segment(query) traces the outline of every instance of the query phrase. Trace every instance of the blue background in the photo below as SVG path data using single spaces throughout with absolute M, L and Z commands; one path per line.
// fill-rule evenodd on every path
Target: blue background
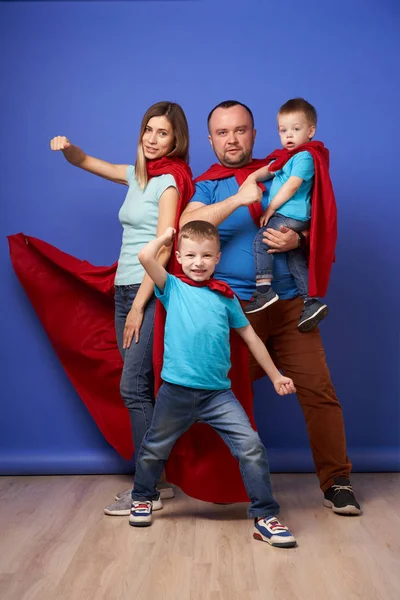
M 116 163 L 134 162 L 140 118 L 151 103 L 167 99 L 180 103 L 186 112 L 191 130 L 191 166 L 196 176 L 215 161 L 207 140 L 206 117 L 212 106 L 225 99 L 238 99 L 253 108 L 258 132 L 254 156 L 262 157 L 280 145 L 274 117 L 280 105 L 291 97 L 303 96 L 315 105 L 319 114 L 317 137 L 331 149 L 331 170 L 339 211 L 339 240 L 329 295 L 330 316 L 321 326 L 332 377 L 344 410 L 349 451 L 355 470 L 398 470 L 400 461 L 399 366 L 399 199 L 396 170 L 399 147 L 399 7 L 394 0 L 247 2 L 175 2 L 0 2 L 0 107 L 1 129 L 0 160 L 1 211 L 0 220 L 1 383 L 0 464 L 1 473 L 78 473 L 126 471 L 130 466 L 108 446 L 70 383 L 12 269 L 5 235 L 21 232 L 38 237 L 74 255 L 97 264 L 112 264 L 118 256 L 121 232 L 117 217 L 126 189 L 80 171 L 49 150 L 49 139 L 64 134 L 88 153 Z M 261 435 L 268 448 L 273 471 L 313 470 L 304 422 L 296 398 L 283 399 L 274 395 L 265 379 L 256 384 L 256 413 Z

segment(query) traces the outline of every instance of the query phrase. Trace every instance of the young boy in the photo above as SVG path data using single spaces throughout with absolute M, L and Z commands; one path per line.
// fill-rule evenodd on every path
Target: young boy
M 286 162 L 279 170 L 273 167 L 274 161 L 252 174 L 249 178 L 258 182 L 265 181 L 275 175 L 270 191 L 270 202 L 260 221 L 261 228 L 256 237 L 253 244 L 256 272 L 256 291 L 245 310 L 247 314 L 257 312 L 266 308 L 279 299 L 271 285 L 274 255 L 268 253 L 269 248 L 263 241 L 263 234 L 267 227 L 277 230 L 284 226 L 299 233 L 299 247 L 287 253 L 288 267 L 295 280 L 298 290 L 304 301 L 304 308 L 297 328 L 302 332 L 311 331 L 328 314 L 328 306 L 315 297 L 310 297 L 308 285 L 309 273 L 306 257 L 300 243 L 306 238 L 302 232 L 310 229 L 311 205 L 311 198 L 315 172 L 313 156 L 306 148 L 302 151 L 295 150 L 311 141 L 316 131 L 317 114 L 315 108 L 301 97 L 287 101 L 280 109 L 277 117 L 279 134 L 282 146 L 287 151 Z M 312 149 L 317 152 L 318 148 Z
M 269 468 L 266 451 L 257 433 L 252 427 L 244 410 L 232 392 L 228 372 L 230 368 L 230 349 L 229 340 L 230 328 L 234 328 L 247 344 L 251 351 L 270 378 L 278 394 L 285 395 L 295 392 L 293 381 L 281 375 L 273 363 L 267 350 L 250 325 L 241 308 L 240 303 L 226 283 L 211 279 L 220 257 L 219 231 L 206 221 L 191 221 L 180 230 L 177 258 L 185 275 L 179 278 L 169 274 L 156 260 L 159 250 L 165 245 L 170 245 L 176 231 L 170 226 L 164 234 L 148 243 L 139 253 L 139 260 L 155 283 L 155 293 L 167 310 L 164 360 L 162 373 L 163 383 L 157 396 L 152 423 L 143 441 L 136 466 L 134 489 L 132 493 L 132 506 L 129 523 L 133 526 L 149 526 L 152 520 L 152 503 L 160 500 L 156 486 L 165 464 L 177 439 L 196 422 L 208 423 L 218 432 L 239 462 L 243 480 L 251 503 L 248 513 L 254 520 L 254 538 L 278 547 L 292 547 L 297 543 L 288 528 L 278 521 L 279 506 L 272 495 Z

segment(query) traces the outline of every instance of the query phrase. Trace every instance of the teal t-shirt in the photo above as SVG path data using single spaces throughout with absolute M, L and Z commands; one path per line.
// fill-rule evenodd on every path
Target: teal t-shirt
M 286 163 L 282 169 L 276 172 L 272 182 L 270 193 L 270 202 L 285 182 L 287 182 L 290 176 L 295 176 L 300 177 L 303 181 L 296 193 L 284 204 L 278 208 L 276 212 L 290 218 L 302 221 L 308 221 L 311 217 L 311 191 L 314 180 L 314 164 L 312 156 L 307 150 L 296 154 Z
M 164 381 L 178 385 L 200 389 L 215 390 L 229 389 L 232 385 L 227 375 L 231 366 L 230 357 L 230 329 L 245 327 L 250 323 L 244 314 L 237 298 L 230 299 L 207 287 L 195 287 L 185 283 L 168 273 L 163 293 L 156 285 L 155 293 L 165 307 L 167 312 L 164 340 L 164 358 L 161 376 Z
M 129 165 L 126 172 L 129 188 L 125 200 L 119 212 L 119 219 L 123 228 L 122 243 L 115 280 L 115 285 L 123 285 L 140 284 L 143 279 L 145 272 L 138 259 L 138 254 L 144 245 L 156 237 L 158 220 L 159 200 L 164 191 L 169 187 L 177 187 L 174 177 L 168 173 L 151 179 L 144 190 L 139 187 L 135 174 L 134 166 Z

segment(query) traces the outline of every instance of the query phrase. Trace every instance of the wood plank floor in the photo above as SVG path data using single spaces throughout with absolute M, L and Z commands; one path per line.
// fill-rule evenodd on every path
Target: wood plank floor
M 219 506 L 190 499 L 176 488 L 176 499 L 164 501 L 164 510 L 155 513 L 153 527 L 140 529 L 128 527 L 128 517 L 105 517 L 102 508 L 112 501 L 114 494 L 130 484 L 127 476 L 0 477 L 0 600 L 260 600 L 400 600 L 400 474 L 353 474 L 352 482 L 363 509 L 363 517 L 340 517 L 323 507 L 316 477 L 310 474 L 272 475 L 274 492 L 281 505 L 282 520 L 290 526 L 299 541 L 296 549 L 276 549 L 252 539 L 252 522 L 246 518 L 246 504 Z

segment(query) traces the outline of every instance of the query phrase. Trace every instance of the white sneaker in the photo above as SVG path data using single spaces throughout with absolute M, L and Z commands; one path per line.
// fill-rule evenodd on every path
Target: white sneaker
M 119 500 L 107 506 L 104 510 L 104 514 L 111 516 L 126 516 L 130 515 L 132 503 L 131 490 L 127 490 L 127 491 L 121 494 Z M 153 501 L 152 511 L 162 510 L 163 506 L 160 499 Z

